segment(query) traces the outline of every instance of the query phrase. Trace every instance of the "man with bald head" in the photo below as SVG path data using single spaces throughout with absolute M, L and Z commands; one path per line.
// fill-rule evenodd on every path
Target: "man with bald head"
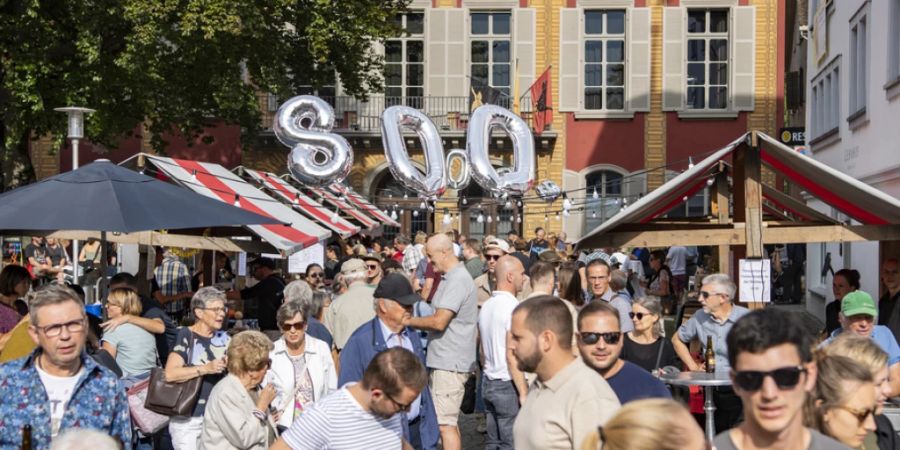
M 516 257 L 507 255 L 500 258 L 495 265 L 496 286 L 491 296 L 483 305 L 478 319 L 483 361 L 483 374 L 482 387 L 487 419 L 487 434 L 485 444 L 485 449 L 513 449 L 513 425 L 520 406 L 527 394 L 527 387 L 523 373 L 517 368 L 515 357 L 509 349 L 507 343 L 510 338 L 512 312 L 519 303 L 517 296 L 522 289 L 525 282 L 524 266 Z
M 461 450 L 461 438 L 457 424 L 466 381 L 475 367 L 475 337 L 478 314 L 475 284 L 464 265 L 460 263 L 454 252 L 451 239 L 446 234 L 437 234 L 428 239 L 425 250 L 436 272 L 441 273 L 441 281 L 432 299 L 433 315 L 424 317 L 406 317 L 403 321 L 404 325 L 429 331 L 429 344 L 426 359 L 426 365 L 430 371 L 429 386 L 434 402 L 444 450 Z

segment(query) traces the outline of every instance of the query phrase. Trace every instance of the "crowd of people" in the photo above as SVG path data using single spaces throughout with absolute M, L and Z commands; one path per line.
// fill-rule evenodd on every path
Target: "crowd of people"
M 8 264 L 0 274 L 0 398 L 0 448 L 19 448 L 26 433 L 35 448 L 76 448 L 79 433 L 102 433 L 126 449 L 463 449 L 460 415 L 480 410 L 486 449 L 680 449 L 898 449 L 896 432 L 884 413 L 885 401 L 900 394 L 900 279 L 895 258 L 883 262 L 882 278 L 888 293 L 878 302 L 859 287 L 859 274 L 844 270 L 835 274 L 835 321 L 823 336 L 794 313 L 771 307 L 753 311 L 735 304 L 736 283 L 727 275 L 711 271 L 701 248 L 574 251 L 563 235 L 553 236 L 538 228 L 530 241 L 511 232 L 504 238 L 467 239 L 453 232 L 328 245 L 323 265 L 310 264 L 300 277 L 283 276 L 275 261 L 261 257 L 250 261 L 248 288 L 223 290 L 221 285 L 205 286 L 174 252 L 160 249 L 148 295 L 142 295 L 137 277 L 121 272 L 110 278 L 103 319 L 86 312 L 80 287 L 45 281 L 48 273 Z M 142 405 L 137 394 L 155 372 L 169 385 L 193 382 L 199 387 L 184 415 L 172 415 L 156 430 L 144 430 L 134 418 Z M 716 438 L 709 443 L 686 403 L 689 395 L 665 383 L 661 375 L 681 371 L 712 371 L 730 379 L 732 385 L 714 388 Z M 663 317 L 694 296 L 701 307 L 674 330 L 666 331 Z M 235 278 L 230 261 L 223 255 L 213 260 L 221 280 Z

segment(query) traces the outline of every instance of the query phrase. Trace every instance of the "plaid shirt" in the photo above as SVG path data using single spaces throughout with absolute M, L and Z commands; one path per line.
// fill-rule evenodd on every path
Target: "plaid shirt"
M 402 263 L 402 267 L 406 273 L 416 270 L 419 264 L 423 257 L 422 249 L 421 251 L 417 245 L 410 245 L 405 249 Z
M 48 395 L 33 362 L 41 350 L 37 349 L 28 356 L 0 365 L 0 398 L 6 399 L 0 404 L 0 448 L 19 448 L 21 441 L 21 431 L 24 424 L 32 425 L 32 444 L 35 449 L 49 448 L 51 439 L 51 416 Z M 122 440 L 125 450 L 131 450 L 131 423 L 125 389 L 116 376 L 108 370 L 100 366 L 86 354 L 81 355 L 83 370 L 66 407 L 60 426 L 60 432 L 72 428 L 85 428 L 94 429 Z
M 162 295 L 170 296 L 185 292 L 189 292 L 191 288 L 191 275 L 188 267 L 175 256 L 167 255 L 162 262 L 154 271 L 154 275 Z M 185 301 L 179 300 L 171 302 L 165 304 L 166 313 L 178 313 L 185 309 Z

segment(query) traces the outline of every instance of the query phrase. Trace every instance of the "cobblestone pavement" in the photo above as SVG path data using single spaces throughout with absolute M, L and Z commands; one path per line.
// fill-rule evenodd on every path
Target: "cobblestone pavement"
M 484 450 L 484 434 L 478 432 L 476 429 L 478 421 L 477 416 L 482 415 L 483 417 L 483 413 L 476 413 L 472 414 L 461 414 L 459 423 L 463 450 Z

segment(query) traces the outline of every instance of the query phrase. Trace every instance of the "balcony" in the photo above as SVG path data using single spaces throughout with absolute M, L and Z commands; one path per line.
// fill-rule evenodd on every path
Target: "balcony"
M 425 96 L 421 97 L 400 97 L 370 96 L 366 102 L 351 96 L 321 97 L 334 108 L 336 116 L 335 129 L 343 133 L 368 135 L 381 133 L 381 114 L 388 107 L 396 105 L 405 105 L 422 111 L 432 120 L 442 134 L 464 134 L 468 124 L 470 107 L 468 96 L 448 97 Z M 262 130 L 270 131 L 278 108 L 282 102 L 278 97 L 268 94 L 259 94 L 258 98 L 262 117 Z M 531 113 L 533 106 L 527 93 L 520 100 L 520 116 L 534 129 L 534 121 Z M 499 105 L 511 110 L 512 99 L 507 97 Z

